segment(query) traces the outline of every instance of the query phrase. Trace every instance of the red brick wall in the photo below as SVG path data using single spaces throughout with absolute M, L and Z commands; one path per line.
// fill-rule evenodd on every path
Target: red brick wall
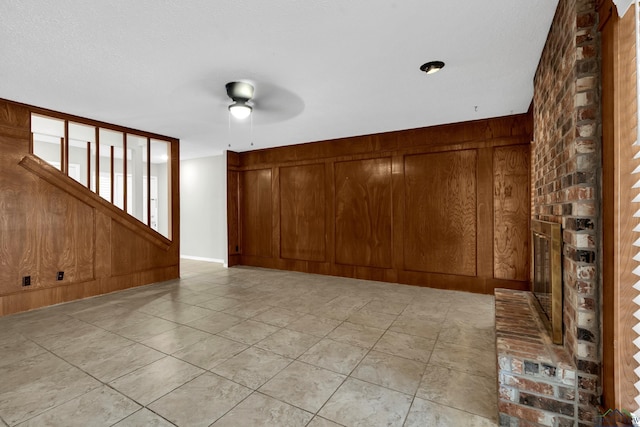
M 563 260 L 565 347 L 575 362 L 578 374 L 579 400 L 581 421 L 589 421 L 592 415 L 592 407 L 599 395 L 599 372 L 600 366 L 599 335 L 600 331 L 598 295 L 600 291 L 598 264 L 600 198 L 600 116 L 599 85 L 600 80 L 598 22 L 595 0 L 560 0 L 534 81 L 534 140 L 532 146 L 532 213 L 534 218 L 561 223 L 563 227 Z
M 495 291 L 496 323 L 496 346 L 498 361 L 498 376 L 499 390 L 498 403 L 500 426 L 509 427 L 540 426 L 571 427 L 576 425 L 579 414 L 577 403 L 577 381 L 574 363 L 567 350 L 552 344 L 538 314 L 531 293 L 501 289 Z

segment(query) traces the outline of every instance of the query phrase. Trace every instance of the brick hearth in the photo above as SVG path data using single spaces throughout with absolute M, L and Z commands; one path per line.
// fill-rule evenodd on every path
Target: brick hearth
M 497 345 L 500 426 L 516 427 L 535 426 L 556 426 L 561 427 L 578 425 L 579 408 L 576 400 L 578 379 L 575 366 L 568 352 L 561 346 L 552 344 L 534 306 L 533 295 L 529 292 L 496 289 L 495 294 L 496 316 L 496 347 Z

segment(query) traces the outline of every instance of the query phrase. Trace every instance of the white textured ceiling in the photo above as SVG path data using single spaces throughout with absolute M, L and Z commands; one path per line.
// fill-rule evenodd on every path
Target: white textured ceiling
M 77 115 L 180 138 L 182 158 L 209 156 L 227 148 L 239 151 L 478 119 L 526 112 L 532 99 L 534 74 L 558 0 L 462 0 L 348 0 L 115 0 L 97 1 L 75 0 L 3 0 L 0 4 L 0 97 Z M 234 80 L 246 80 L 255 84 L 253 131 L 249 122 L 229 122 L 224 84 Z M 418 70 L 420 65 L 433 59 L 447 62 L 442 72 L 428 76 Z

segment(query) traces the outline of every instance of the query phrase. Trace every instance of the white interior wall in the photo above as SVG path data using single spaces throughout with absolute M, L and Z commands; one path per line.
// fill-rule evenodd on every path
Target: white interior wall
M 180 161 L 180 202 L 181 216 L 180 225 L 181 235 L 180 248 L 182 257 L 212 261 L 227 264 L 227 223 L 226 212 L 227 208 L 226 197 L 226 152 L 220 155 L 196 159 L 184 160 Z

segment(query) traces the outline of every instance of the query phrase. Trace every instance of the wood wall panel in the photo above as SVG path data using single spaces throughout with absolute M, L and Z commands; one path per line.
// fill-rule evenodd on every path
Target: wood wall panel
M 325 164 L 314 164 L 312 165 L 285 167 L 279 169 L 280 197 L 280 253 L 282 258 L 300 260 L 324 262 L 326 258 L 326 217 Z
M 529 276 L 528 266 L 529 260 L 529 252 L 528 239 L 530 199 L 529 184 L 529 146 L 525 145 L 507 147 L 499 147 L 494 149 L 493 163 L 494 167 L 494 244 L 493 248 L 494 258 L 494 278 L 525 281 Z
M 29 150 L 30 138 L 30 112 L 27 107 L 16 103 L 6 102 L 0 99 L 0 135 L 17 138 L 13 142 L 12 150 L 2 151 L 2 156 L 19 156 L 19 154 Z
M 494 267 L 493 247 L 494 233 L 493 227 L 483 226 L 486 224 L 493 224 L 494 213 L 493 190 L 494 185 L 493 156 L 494 153 L 492 148 L 482 148 L 478 150 L 477 169 L 477 224 L 481 225 L 477 228 L 477 247 L 476 251 L 477 255 L 476 265 L 477 269 L 477 276 L 482 277 L 493 277 Z M 485 286 L 485 292 L 489 292 L 489 288 Z
M 271 257 L 272 253 L 272 174 L 271 169 L 245 171 L 241 176 L 242 230 L 242 253 L 251 256 Z
M 340 162 L 335 162 L 335 203 L 336 207 L 335 218 L 336 223 L 335 262 L 340 264 L 386 268 L 392 268 L 392 213 L 391 158 L 385 158 Z
M 112 274 L 111 268 L 112 264 L 111 255 L 111 226 L 112 220 L 106 215 L 98 210 L 96 210 L 95 213 L 95 252 L 94 267 L 96 277 L 110 277 Z
M 477 152 L 472 150 L 410 156 L 405 157 L 405 179 L 406 191 L 404 265 L 407 270 L 471 276 L 476 276 L 476 184 Z
M 38 274 L 39 278 L 38 286 L 49 286 L 73 282 L 80 282 L 94 279 L 94 265 L 95 235 L 93 231 L 95 222 L 94 209 L 46 182 L 41 181 L 39 186 L 38 221 L 40 225 L 38 235 L 38 244 L 40 250 Z M 62 281 L 57 281 L 57 271 L 64 271 L 64 277 Z
M 4 295 L 0 295 L 0 316 L 30 310 L 41 307 L 94 296 L 147 284 L 161 282 L 173 279 L 179 276 L 179 265 L 158 269 L 153 269 L 128 275 L 111 277 L 105 277 L 91 281 L 70 283 L 66 285 L 25 290 L 21 292 Z
M 18 165 L 34 174 L 55 187 L 60 189 L 69 195 L 84 203 L 109 215 L 109 217 L 126 227 L 132 232 L 144 236 L 145 239 L 165 250 L 174 251 L 178 246 L 177 241 L 169 239 L 150 228 L 93 192 L 87 191 L 86 187 L 69 177 L 60 173 L 60 171 L 36 156 L 30 154 L 23 157 L 18 164 Z M 171 204 L 174 211 L 172 214 L 172 219 L 177 217 L 176 210 L 179 210 L 179 206 L 175 201 L 175 197 L 171 197 Z M 174 168 L 172 164 L 171 174 L 174 179 L 178 179 L 178 176 L 174 176 Z M 179 235 L 179 231 L 175 225 L 173 225 L 175 235 Z M 173 188 L 178 187 L 174 185 Z
M 472 142 L 485 141 L 494 144 L 504 141 L 509 143 L 515 140 L 521 143 L 529 143 L 533 125 L 530 114 L 516 115 L 429 127 L 353 137 L 245 152 L 240 154 L 242 166 L 248 166 L 262 164 L 283 164 L 302 161 L 312 161 L 316 162 L 320 159 L 333 159 L 346 156 L 370 156 L 376 154 L 412 150 L 423 151 L 436 147 L 446 150 L 456 144 L 461 145 Z
M 7 173 L 15 167 L 15 147 L 23 143 L 19 139 L 0 136 L 0 294 L 5 294 L 20 288 L 23 276 L 31 275 L 36 282 L 38 256 L 37 241 L 38 234 L 37 229 L 29 224 L 37 224 L 37 211 L 34 206 L 31 206 L 29 194 L 37 189 L 37 177 Z
M 241 219 L 240 204 L 240 173 L 238 169 L 239 163 L 239 157 L 237 153 L 227 151 L 227 225 L 228 229 L 227 233 L 228 253 L 227 265 L 230 267 L 240 264 L 242 238 L 241 233 L 242 229 L 240 219 Z
M 111 265 L 111 273 L 114 277 L 162 267 L 167 267 L 175 264 L 174 256 L 169 251 L 159 248 L 140 236 L 134 235 L 127 228 L 115 221 L 112 221 L 110 229 Z
M 529 289 L 528 277 L 521 278 L 520 270 L 513 278 L 494 265 L 494 244 L 519 261 L 520 253 L 503 249 L 528 245 L 528 226 L 514 219 L 512 228 L 521 227 L 515 234 L 526 242 L 496 240 L 494 220 L 496 206 L 504 206 L 494 202 L 495 161 L 494 150 L 503 147 L 528 147 L 532 130 L 532 114 L 526 114 L 471 122 L 356 137 L 240 153 L 229 153 L 228 172 L 239 171 L 240 236 L 243 244 L 234 260 L 240 264 L 425 286 L 485 293 L 492 293 L 494 288 Z M 500 179 L 517 180 L 512 170 L 508 175 L 498 174 Z
M 638 189 L 633 186 L 640 177 L 633 173 L 639 162 L 636 156 L 639 147 L 633 145 L 638 135 L 637 71 L 636 20 L 634 5 L 620 19 L 615 6 L 610 0 L 600 1 L 600 24 L 602 47 L 602 131 L 603 139 L 602 214 L 603 222 L 602 315 L 602 404 L 604 408 L 623 408 L 634 412 L 638 405 L 634 398 L 639 394 L 634 385 L 639 377 L 633 373 L 639 365 L 634 358 L 637 349 L 634 344 L 639 335 L 633 330 L 638 321 L 634 315 L 638 307 L 633 301 L 639 295 L 632 285 L 638 279 L 634 272 L 638 264 L 634 259 L 638 251 L 635 242 L 639 236 L 631 230 L 636 230 L 640 223 L 634 215 L 638 208 L 637 203 L 630 202 L 638 195 Z
M 634 258 L 639 253 L 637 243 L 638 233 L 629 233 L 638 230 L 640 222 L 635 216 L 638 206 L 629 202 L 638 198 L 638 191 L 623 191 L 634 188 L 640 178 L 632 169 L 636 169 L 640 164 L 637 159 L 639 151 L 637 144 L 638 138 L 638 100 L 637 96 L 638 72 L 636 58 L 638 52 L 635 20 L 639 19 L 633 5 L 620 20 L 618 30 L 618 80 L 616 84 L 616 111 L 618 118 L 615 132 L 617 133 L 616 154 L 619 162 L 616 169 L 619 175 L 616 179 L 616 187 L 621 189 L 616 195 L 616 234 L 619 238 L 618 246 L 615 296 L 616 306 L 616 334 L 615 341 L 617 346 L 615 379 L 618 389 L 617 407 L 638 409 L 639 405 L 635 398 L 639 393 L 635 386 L 640 377 L 637 373 L 640 365 L 635 358 L 638 349 L 634 343 L 638 340 L 637 326 L 638 320 L 635 316 L 638 307 L 633 301 L 638 298 L 638 290 L 628 285 L 638 279 L 635 270 L 639 264 Z M 630 162 L 632 157 L 636 162 Z M 628 374 L 634 372 L 634 377 Z
M 30 153 L 30 113 L 34 112 L 100 126 L 105 124 L 0 99 L 0 316 L 62 302 L 179 277 L 179 166 L 178 141 L 170 138 L 172 158 L 171 168 L 171 241 L 155 232 Z M 22 287 L 22 276 L 31 276 L 31 287 Z M 56 281 L 56 271 L 65 271 L 64 280 Z M 141 132 L 122 127 L 122 131 Z
M 228 228 L 228 255 L 236 255 L 240 253 L 239 216 L 239 172 L 235 171 L 229 171 L 227 174 L 227 204 L 228 214 L 227 218 Z

